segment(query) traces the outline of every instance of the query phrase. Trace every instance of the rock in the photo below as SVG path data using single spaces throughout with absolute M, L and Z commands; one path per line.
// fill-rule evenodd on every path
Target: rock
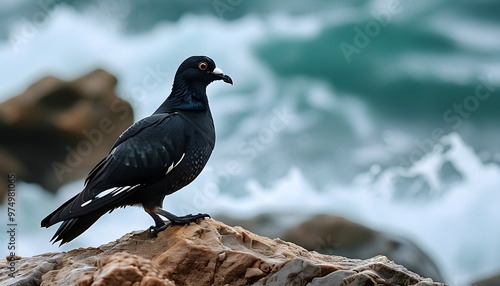
M 332 254 L 361 259 L 366 259 L 378 255 L 383 255 L 415 272 L 438 281 L 443 281 L 442 276 L 438 268 L 430 257 L 425 254 L 421 249 L 409 240 L 404 238 L 379 232 L 337 216 L 323 215 L 319 215 L 314 217 L 295 227 L 286 230 L 282 238 L 297 244 L 309 250 L 314 250 L 326 254 Z
M 443 279 L 439 269 L 430 257 L 416 245 L 408 239 L 376 231 L 338 216 L 320 215 L 311 218 L 297 226 L 294 222 L 298 219 L 291 214 L 284 214 L 280 217 L 293 218 L 283 221 L 278 215 L 260 214 L 250 219 L 238 219 L 222 216 L 217 217 L 229 225 L 240 225 L 249 230 L 270 237 L 279 237 L 299 245 L 309 250 L 313 250 L 325 254 L 338 255 L 352 258 L 365 259 L 378 255 L 383 255 L 417 273 L 425 277 L 429 277 L 437 281 L 442 281 Z
M 486 278 L 480 280 L 473 283 L 472 284 L 472 285 L 477 286 L 496 286 L 500 285 L 500 272 L 499 274 Z
M 41 185 L 45 189 L 53 192 L 66 183 L 84 177 L 88 172 L 101 158 L 105 156 L 116 139 L 133 121 L 133 112 L 130 104 L 116 96 L 114 89 L 117 82 L 116 78 L 104 70 L 98 69 L 73 81 L 67 82 L 51 76 L 45 77 L 33 84 L 24 92 L 0 104 L 0 178 L 7 178 L 6 174 L 15 173 L 20 180 Z M 5 188 L 1 188 L 0 198 L 4 198 Z
M 159 234 L 157 238 L 151 238 L 148 231 L 130 233 L 115 241 L 96 248 L 76 249 L 68 252 L 52 253 L 17 260 L 14 268 L 9 268 L 6 260 L 0 261 L 0 285 L 77 285 L 81 286 L 112 285 L 253 285 L 422 285 L 445 285 L 422 277 L 389 260 L 384 255 L 362 260 L 320 254 L 279 239 L 272 239 L 256 235 L 240 227 L 230 227 L 220 222 L 208 218 L 197 224 L 171 227 Z M 14 278 L 8 277 L 14 269 Z
M 83 285 L 85 283 L 97 286 L 115 285 L 119 286 L 123 285 L 138 283 L 143 286 L 176 286 L 173 282 L 167 279 L 165 273 L 157 264 L 139 256 L 129 254 L 125 252 L 118 252 L 103 260 L 98 262 L 98 269 L 93 276 L 88 275 L 80 281 Z
M 295 227 L 300 218 L 296 217 L 292 217 L 292 215 L 283 213 L 277 214 L 262 213 L 254 216 L 250 218 L 241 219 L 228 216 L 224 215 L 217 215 L 217 219 L 228 225 L 237 225 L 242 227 L 245 229 L 258 234 L 261 235 L 274 238 L 283 237 L 285 231 L 290 228 Z M 286 221 L 281 218 L 292 218 Z

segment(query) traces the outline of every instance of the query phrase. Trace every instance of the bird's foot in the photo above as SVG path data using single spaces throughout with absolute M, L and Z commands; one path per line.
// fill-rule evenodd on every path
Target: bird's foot
M 166 229 L 170 224 L 163 224 L 165 225 L 157 226 L 151 226 L 149 229 L 149 231 L 152 237 L 157 237 L 158 233 Z
M 210 218 L 210 215 L 206 214 L 198 213 L 200 214 L 192 215 L 194 214 L 189 214 L 185 216 L 175 216 L 169 217 L 169 223 L 165 223 L 160 225 L 152 226 L 149 229 L 150 234 L 151 232 L 152 237 L 157 237 L 158 233 L 164 230 L 170 226 L 181 225 L 188 225 L 192 223 L 197 223 L 202 219 L 206 218 Z
M 188 225 L 193 222 L 197 223 L 202 219 L 206 218 L 210 218 L 210 215 L 206 214 L 198 213 L 200 214 L 192 215 L 194 214 L 189 214 L 185 216 L 181 216 L 177 217 L 169 218 L 170 222 L 170 225 Z

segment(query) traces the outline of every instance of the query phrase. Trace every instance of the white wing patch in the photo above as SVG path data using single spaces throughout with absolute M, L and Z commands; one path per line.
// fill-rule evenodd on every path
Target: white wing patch
M 127 188 L 122 188 L 114 192 L 113 193 L 112 195 L 113 197 L 121 193 L 126 192 L 130 189 Z M 133 187 L 140 185 L 138 184 L 134 186 Z
M 97 201 L 107 196 L 111 195 L 111 197 L 113 197 L 124 192 L 125 192 L 129 191 L 135 187 L 141 185 L 139 184 L 132 186 L 114 187 L 106 190 L 100 193 L 93 198 L 81 204 L 82 208 L 86 206 L 95 201 Z
M 81 206 L 82 208 L 86 206 L 87 205 L 93 201 L 91 200 L 89 200 L 81 204 Z
M 165 175 L 172 171 L 183 159 L 185 155 L 185 154 L 184 152 L 178 162 L 174 164 L 173 162 L 168 168 L 165 174 Z
M 100 193 L 95 196 L 94 200 L 97 199 L 99 199 L 120 189 L 122 187 L 113 187 L 115 188 L 111 188 L 104 191 Z

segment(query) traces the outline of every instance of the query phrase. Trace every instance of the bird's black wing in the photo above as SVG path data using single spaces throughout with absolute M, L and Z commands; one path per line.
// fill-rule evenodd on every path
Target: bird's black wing
M 121 162 L 125 161 L 128 158 L 136 161 L 143 157 L 145 153 L 151 153 L 151 149 L 156 147 L 158 150 L 158 144 L 166 144 L 171 147 L 168 151 L 173 155 L 179 150 L 184 148 L 184 136 L 179 136 L 184 134 L 183 126 L 176 116 L 177 113 L 165 113 L 161 114 L 156 114 L 141 120 L 132 125 L 123 132 L 117 139 L 111 148 L 110 153 L 90 171 L 84 183 L 87 187 L 92 181 L 94 184 L 99 180 L 95 177 L 103 172 L 102 167 L 109 162 L 110 154 Z M 149 141 L 139 149 L 135 148 L 138 152 L 131 153 L 129 149 L 135 145 L 143 143 L 140 141 Z M 157 167 L 147 163 L 140 166 L 141 167 Z M 135 138 L 119 148 L 118 147 L 130 138 Z M 121 150 L 121 153 L 112 154 L 117 150 Z M 133 164 L 125 163 L 134 167 L 140 167 Z M 164 156 L 159 157 L 159 159 L 169 159 Z M 162 165 L 163 161 L 154 163 Z M 173 148 L 175 143 L 179 149 Z M 169 154 L 160 154 L 168 157 Z
M 42 221 L 42 225 L 47 227 L 60 221 L 94 213 L 106 212 L 116 207 L 117 203 L 127 197 L 143 185 L 161 179 L 183 159 L 185 146 L 184 126 L 180 117 L 173 114 L 156 114 L 138 121 L 130 127 L 117 139 L 110 152 L 89 174 L 85 182 L 85 187 L 83 191 L 65 203 Z

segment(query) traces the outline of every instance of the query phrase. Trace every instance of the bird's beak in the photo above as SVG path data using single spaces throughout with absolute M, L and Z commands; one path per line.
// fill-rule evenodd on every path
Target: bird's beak
M 224 74 L 222 70 L 216 67 L 211 73 L 215 75 L 225 82 L 231 84 L 232 86 L 233 82 L 232 79 L 227 75 Z

